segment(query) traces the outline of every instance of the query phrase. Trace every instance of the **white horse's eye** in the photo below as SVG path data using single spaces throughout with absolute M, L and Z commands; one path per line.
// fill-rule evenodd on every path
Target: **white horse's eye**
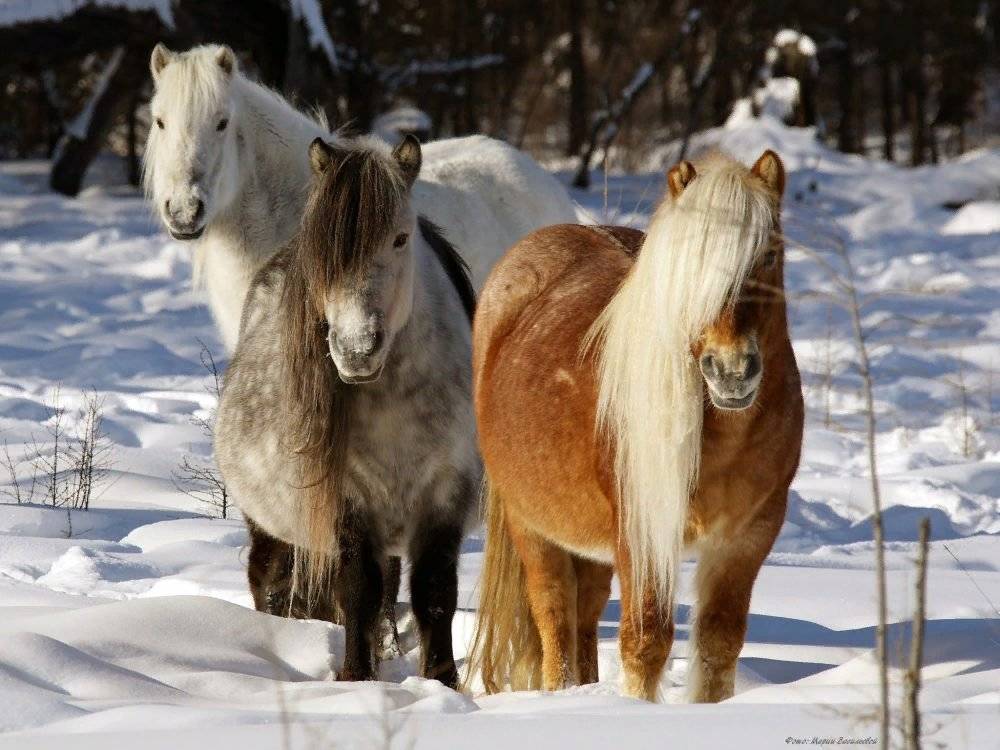
M 162 119 L 158 117 L 155 120 L 157 127 L 162 130 L 165 127 Z
M 222 118 L 219 122 L 216 128 L 220 132 L 225 130 L 228 124 L 228 118 Z
M 394 248 L 399 248 L 403 247 L 406 243 L 408 239 L 408 233 L 399 233 L 394 240 L 393 245 Z

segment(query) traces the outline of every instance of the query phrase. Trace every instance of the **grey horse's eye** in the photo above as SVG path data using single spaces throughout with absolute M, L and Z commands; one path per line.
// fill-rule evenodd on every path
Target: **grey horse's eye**
M 399 233 L 394 240 L 393 245 L 394 248 L 400 248 L 404 246 L 408 240 L 408 233 Z
M 228 118 L 223 118 L 218 122 L 216 129 L 221 132 L 225 130 L 229 122 Z
M 157 127 L 162 130 L 165 127 L 162 119 L 158 117 L 155 120 Z

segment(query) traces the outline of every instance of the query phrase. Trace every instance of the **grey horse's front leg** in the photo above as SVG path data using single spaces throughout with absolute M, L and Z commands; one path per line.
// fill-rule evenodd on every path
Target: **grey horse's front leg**
M 383 570 L 380 551 L 375 544 L 370 526 L 354 513 L 341 520 L 339 561 L 334 581 L 336 600 L 342 614 L 345 631 L 345 661 L 337 679 L 344 681 L 375 680 L 380 655 L 379 622 L 383 607 Z
M 410 583 L 412 608 L 420 631 L 421 651 L 421 674 L 425 677 L 439 680 L 448 687 L 457 688 L 458 677 L 453 652 L 451 627 L 457 605 L 458 576 L 457 569 L 462 533 L 461 525 L 450 521 L 442 522 L 429 521 L 424 523 L 411 542 L 412 565 Z

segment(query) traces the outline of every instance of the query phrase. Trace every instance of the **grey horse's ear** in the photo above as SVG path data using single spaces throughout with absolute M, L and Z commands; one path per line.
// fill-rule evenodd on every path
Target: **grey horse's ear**
M 421 149 L 419 141 L 413 134 L 407 134 L 402 141 L 393 151 L 393 157 L 400 167 L 408 187 L 412 186 L 419 173 L 422 161 Z
M 317 137 L 311 143 L 309 149 L 309 156 L 311 168 L 315 174 L 322 174 L 328 169 L 333 160 L 334 155 L 334 151 L 333 147 L 321 138 Z
M 236 68 L 236 59 L 233 50 L 228 46 L 222 46 L 216 55 L 216 61 L 219 66 L 227 75 L 231 75 Z
M 173 58 L 173 53 L 162 43 L 157 43 L 152 51 L 150 61 L 150 70 L 155 82 L 158 78 L 160 73 Z

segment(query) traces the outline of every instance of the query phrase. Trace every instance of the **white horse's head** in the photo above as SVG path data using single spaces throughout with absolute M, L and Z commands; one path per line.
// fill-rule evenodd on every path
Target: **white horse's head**
M 206 45 L 176 54 L 159 43 L 152 52 L 150 64 L 155 90 L 151 105 L 152 122 L 144 158 L 144 183 L 165 225 L 175 239 L 186 240 L 198 239 L 211 221 L 233 203 L 238 190 L 237 125 L 238 114 L 233 83 L 238 74 L 235 55 L 228 46 Z

